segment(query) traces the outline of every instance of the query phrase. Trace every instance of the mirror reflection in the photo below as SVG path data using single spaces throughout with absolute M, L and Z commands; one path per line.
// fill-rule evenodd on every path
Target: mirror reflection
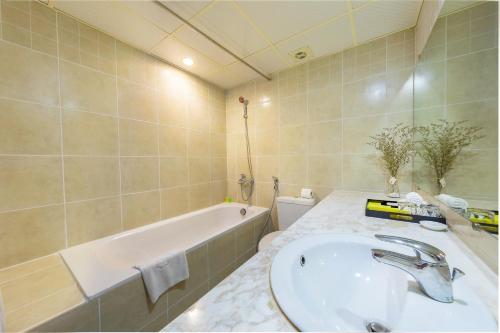
M 475 228 L 485 230 L 493 234 L 498 234 L 498 66 L 497 62 L 498 50 L 498 2 L 475 3 L 471 7 L 470 2 L 446 1 L 425 48 L 417 62 L 414 78 L 414 136 L 416 153 L 413 160 L 415 185 L 433 195 L 469 219 Z

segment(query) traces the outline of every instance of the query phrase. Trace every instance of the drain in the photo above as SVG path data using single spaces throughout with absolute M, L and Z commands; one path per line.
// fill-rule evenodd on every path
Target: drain
M 390 330 L 388 328 L 381 324 L 376 322 L 371 322 L 366 325 L 366 328 L 369 333 L 370 332 L 390 332 Z
M 243 216 L 245 216 L 247 212 L 246 209 L 242 208 L 240 211 L 240 214 Z
M 303 267 L 305 265 L 306 261 L 305 257 L 302 255 L 300 257 L 300 265 Z

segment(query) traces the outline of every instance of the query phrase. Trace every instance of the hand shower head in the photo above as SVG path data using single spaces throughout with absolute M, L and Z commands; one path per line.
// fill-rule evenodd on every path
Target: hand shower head
M 239 97 L 239 102 L 245 105 L 245 106 L 248 105 L 249 102 L 248 99 L 247 99 L 242 96 Z

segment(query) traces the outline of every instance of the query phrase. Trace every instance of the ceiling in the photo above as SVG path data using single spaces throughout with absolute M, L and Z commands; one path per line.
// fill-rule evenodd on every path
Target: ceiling
M 454 12 L 465 9 L 465 8 L 473 6 L 484 1 L 472 0 L 446 0 L 443 5 L 440 12 L 439 16 L 443 16 L 448 15 Z
M 296 65 L 290 53 L 302 47 L 309 47 L 312 53 L 306 60 L 337 52 L 378 37 L 415 26 L 420 9 L 423 0 L 375 1 L 348 0 L 324 1 L 161 1 L 165 5 L 241 58 L 264 73 L 269 74 Z M 133 46 L 160 57 L 225 89 L 231 88 L 259 76 L 258 74 L 175 17 L 159 4 L 151 1 L 76 1 L 50 0 L 49 4 L 66 13 Z M 192 58 L 195 62 L 190 68 L 181 61 L 186 57 Z

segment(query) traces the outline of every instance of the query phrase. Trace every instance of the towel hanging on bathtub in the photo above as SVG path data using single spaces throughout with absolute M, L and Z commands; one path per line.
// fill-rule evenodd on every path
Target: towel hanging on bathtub
M 162 257 L 156 258 L 143 264 L 134 266 L 137 269 L 141 272 L 142 276 L 149 298 L 152 303 L 156 302 L 160 296 L 170 288 L 180 282 L 189 278 L 189 273 L 187 260 L 185 250 Z

